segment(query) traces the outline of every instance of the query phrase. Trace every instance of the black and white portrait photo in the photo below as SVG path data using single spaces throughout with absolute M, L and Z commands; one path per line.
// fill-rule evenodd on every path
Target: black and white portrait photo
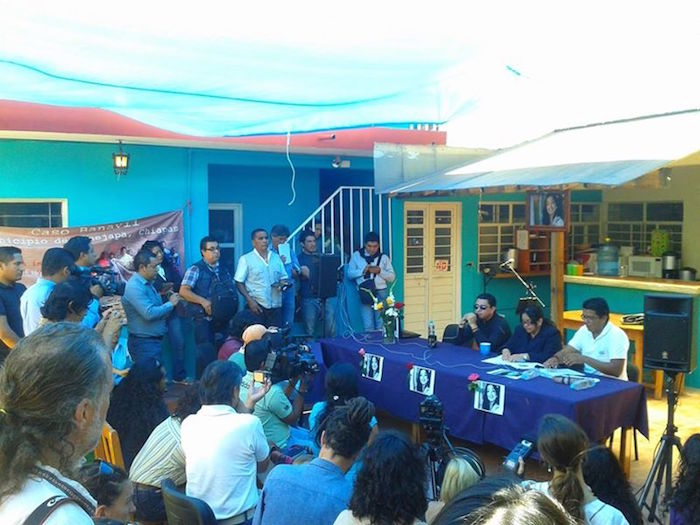
M 368 353 L 364 355 L 362 370 L 361 373 L 363 377 L 377 381 L 381 381 L 383 369 L 383 357 L 378 355 Z
M 475 392 L 474 403 L 474 408 L 483 411 L 498 415 L 503 415 L 505 398 L 505 386 L 499 384 L 481 381 L 479 381 L 479 389 Z
M 409 388 L 412 391 L 423 394 L 427 396 L 433 395 L 434 391 L 435 373 L 432 369 L 414 366 L 410 371 Z

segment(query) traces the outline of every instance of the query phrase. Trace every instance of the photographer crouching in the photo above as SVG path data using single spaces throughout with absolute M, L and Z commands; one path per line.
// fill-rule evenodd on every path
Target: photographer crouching
M 264 383 L 268 377 L 272 384 L 269 392 L 256 404 L 254 414 L 260 418 L 266 438 L 272 442 L 286 454 L 293 455 L 299 447 L 310 448 L 313 442 L 308 429 L 296 426 L 304 408 L 304 398 L 319 367 L 313 355 L 305 345 L 289 344 L 285 339 L 285 331 L 275 332 L 270 331 L 257 341 L 253 341 L 246 345 L 245 358 L 247 373 L 241 383 L 241 397 L 244 401 L 251 382 Z

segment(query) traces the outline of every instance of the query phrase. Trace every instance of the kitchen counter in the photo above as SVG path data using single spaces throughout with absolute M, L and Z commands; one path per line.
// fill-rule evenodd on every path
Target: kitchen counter
M 695 296 L 700 296 L 700 281 L 687 281 L 668 279 L 649 278 L 639 277 L 614 277 L 591 275 L 574 276 L 570 275 L 564 275 L 564 283 L 577 284 L 591 286 L 599 286 L 649 291 L 663 293 L 674 293 L 685 294 Z

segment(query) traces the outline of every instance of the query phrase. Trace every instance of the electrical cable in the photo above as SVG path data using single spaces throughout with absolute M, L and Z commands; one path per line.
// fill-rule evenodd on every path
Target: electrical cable
M 289 131 L 287 132 L 286 151 L 286 158 L 292 171 L 291 187 L 292 193 L 292 198 L 288 204 L 289 207 L 295 202 L 296 198 L 295 183 L 296 173 L 295 168 L 290 157 L 290 148 L 291 132 Z

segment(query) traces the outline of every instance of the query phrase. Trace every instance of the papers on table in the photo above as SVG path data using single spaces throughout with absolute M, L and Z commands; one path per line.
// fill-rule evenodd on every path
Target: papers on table
M 504 360 L 501 355 L 489 358 L 482 361 L 484 363 L 492 364 L 498 366 L 506 366 L 520 370 L 527 370 L 538 367 L 542 367 L 541 363 L 533 362 L 512 362 Z
M 512 362 L 506 361 L 499 355 L 494 357 L 489 358 L 482 361 L 484 363 L 490 364 L 501 367 L 507 367 L 514 368 L 518 370 L 529 370 L 537 368 L 541 377 L 549 378 L 570 376 L 574 376 L 578 377 L 586 375 L 575 370 L 563 368 L 564 369 L 552 369 L 544 368 L 542 364 L 534 362 Z

